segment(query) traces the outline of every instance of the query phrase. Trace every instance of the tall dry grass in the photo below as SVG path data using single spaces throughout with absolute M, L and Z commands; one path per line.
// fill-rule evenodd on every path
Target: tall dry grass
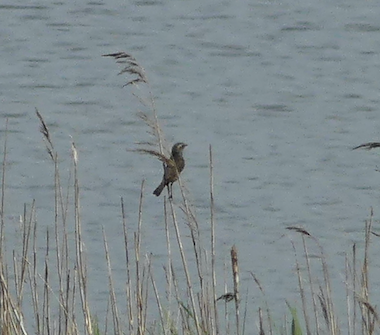
M 166 292 L 160 291 L 157 279 L 160 274 L 153 272 L 152 256 L 142 249 L 142 237 L 145 185 L 141 183 L 138 219 L 135 224 L 127 224 L 124 200 L 120 200 L 125 258 L 125 275 L 126 289 L 122 300 L 116 288 L 108 240 L 103 227 L 102 233 L 105 261 L 108 271 L 108 298 L 106 315 L 95 316 L 91 304 L 92 293 L 89 289 L 88 263 L 82 226 L 78 169 L 80 159 L 74 142 L 71 143 L 72 163 L 68 185 L 63 185 L 60 174 L 59 155 L 55 148 L 53 138 L 47 123 L 40 113 L 36 111 L 50 163 L 46 168 L 54 170 L 54 225 L 53 234 L 48 228 L 45 232 L 37 225 L 35 200 L 29 206 L 24 205 L 20 233 L 21 243 L 13 246 L 6 245 L 6 221 L 7 123 L 5 129 L 2 164 L 0 248 L 0 331 L 2 335 L 25 334 L 199 334 L 341 334 L 343 329 L 348 329 L 348 335 L 379 333 L 379 315 L 371 299 L 369 279 L 370 242 L 372 234 L 373 212 L 366 223 L 364 255 L 360 263 L 356 245 L 352 249 L 351 256 L 347 255 L 345 279 L 347 313 L 343 313 L 335 307 L 329 270 L 323 248 L 315 237 L 301 227 L 288 227 L 289 235 L 301 240 L 302 250 L 298 251 L 294 242 L 296 274 L 300 296 L 300 307 L 288 305 L 290 310 L 283 312 L 290 317 L 283 324 L 273 319 L 270 306 L 266 304 L 262 307 L 248 303 L 247 293 L 241 295 L 238 246 L 231 246 L 231 286 L 217 279 L 216 269 L 221 266 L 215 243 L 215 210 L 212 147 L 209 147 L 210 240 L 205 243 L 194 210 L 180 179 L 181 201 L 177 202 L 165 197 L 163 202 L 167 256 L 163 277 L 159 282 L 166 281 Z M 135 152 L 146 153 L 155 152 L 159 155 L 167 155 L 169 151 L 160 125 L 153 96 L 145 71 L 132 55 L 121 52 L 105 56 L 112 57 L 123 66 L 120 74 L 128 74 L 127 86 L 148 85 L 148 97 L 135 96 L 151 112 L 138 114 L 152 136 L 148 141 L 138 144 Z M 266 298 L 265 286 L 251 271 L 252 283 L 256 292 Z M 317 247 L 319 257 L 310 256 L 309 247 Z M 158 310 L 155 320 L 149 319 L 149 309 Z M 184 248 L 189 235 L 192 249 Z M 69 238 L 71 231 L 75 232 L 73 242 Z M 252 329 L 253 322 L 248 320 L 256 319 L 256 328 Z M 312 266 L 318 259 L 319 269 Z M 176 259 L 180 259 L 180 266 L 174 265 Z M 345 315 L 346 322 L 339 321 Z M 41 247 L 45 253 L 41 257 Z

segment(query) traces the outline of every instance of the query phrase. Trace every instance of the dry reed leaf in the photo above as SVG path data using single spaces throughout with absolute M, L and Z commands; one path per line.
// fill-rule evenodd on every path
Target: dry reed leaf
M 380 143 L 378 142 L 367 142 L 369 143 L 365 143 L 353 148 L 352 150 L 354 150 L 362 148 L 366 150 L 369 150 L 380 147 Z
M 297 232 L 305 235 L 311 237 L 311 234 L 306 231 L 305 229 L 298 227 L 292 226 L 286 227 L 287 231 L 288 230 L 296 231 Z
M 365 306 L 370 313 L 374 316 L 375 320 L 379 323 L 379 317 L 377 313 L 376 308 L 371 305 L 368 301 L 366 301 L 360 297 L 359 296 L 355 297 L 357 298 L 358 302 Z
M 219 297 L 218 297 L 216 301 L 223 300 L 225 300 L 225 302 L 229 302 L 233 300 L 235 298 L 235 294 L 230 292 L 225 294 L 224 294 Z
M 372 234 L 377 237 L 380 237 L 380 234 L 373 231 L 371 231 Z

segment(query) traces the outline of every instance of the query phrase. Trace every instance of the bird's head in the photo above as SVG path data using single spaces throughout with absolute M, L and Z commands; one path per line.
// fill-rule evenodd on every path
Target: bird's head
M 177 142 L 179 143 L 174 144 L 172 148 L 172 155 L 175 155 L 179 153 L 183 153 L 182 152 L 187 145 L 187 144 L 181 142 Z

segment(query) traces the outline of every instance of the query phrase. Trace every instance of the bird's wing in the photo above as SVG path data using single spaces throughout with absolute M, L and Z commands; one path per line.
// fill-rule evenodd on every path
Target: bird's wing
M 378 142 L 367 142 L 369 143 L 365 143 L 353 148 L 352 150 L 353 150 L 361 148 L 368 150 L 380 147 L 380 143 Z

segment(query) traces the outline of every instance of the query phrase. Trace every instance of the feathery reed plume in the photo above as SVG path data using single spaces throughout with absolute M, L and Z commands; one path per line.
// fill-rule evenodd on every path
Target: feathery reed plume
M 159 159 L 159 160 L 167 165 L 175 167 L 174 166 L 174 162 L 170 159 L 168 158 L 164 155 L 157 151 L 148 149 L 134 149 L 128 151 L 136 152 L 153 156 Z
M 156 140 L 158 144 L 160 153 L 163 154 L 165 153 L 164 139 L 162 131 L 158 121 L 157 111 L 156 109 L 155 102 L 150 85 L 149 81 L 144 69 L 133 56 L 125 52 L 116 52 L 118 53 L 105 54 L 104 57 L 111 57 L 115 59 L 117 64 L 127 64 L 118 74 L 122 74 L 127 73 L 136 76 L 134 79 L 127 81 L 128 82 L 122 86 L 124 87 L 130 85 L 137 86 L 138 83 L 142 83 L 146 84 L 149 92 L 149 96 L 147 100 L 143 98 L 136 95 L 141 104 L 148 107 L 152 114 L 153 115 L 149 115 L 141 111 L 137 113 L 138 117 L 148 126 L 151 131 L 149 132 Z M 153 145 L 149 142 L 139 143 Z
M 36 114 L 40 121 L 40 131 L 43 135 L 43 137 L 46 143 L 46 148 L 50 157 L 54 162 L 54 154 L 53 156 L 54 148 L 53 143 L 52 143 L 49 130 L 42 116 L 37 109 L 35 109 L 36 113 Z
M 145 71 L 143 68 L 137 61 L 134 57 L 129 54 L 125 52 L 116 52 L 118 53 L 105 54 L 104 57 L 113 57 L 116 61 L 117 63 L 122 64 L 126 64 L 126 66 L 119 72 L 119 76 L 120 75 L 124 73 L 128 73 L 132 75 L 136 75 L 136 78 L 127 82 L 124 86 L 133 85 L 134 85 L 140 82 L 147 83 L 148 83 L 147 77 L 146 76 Z

